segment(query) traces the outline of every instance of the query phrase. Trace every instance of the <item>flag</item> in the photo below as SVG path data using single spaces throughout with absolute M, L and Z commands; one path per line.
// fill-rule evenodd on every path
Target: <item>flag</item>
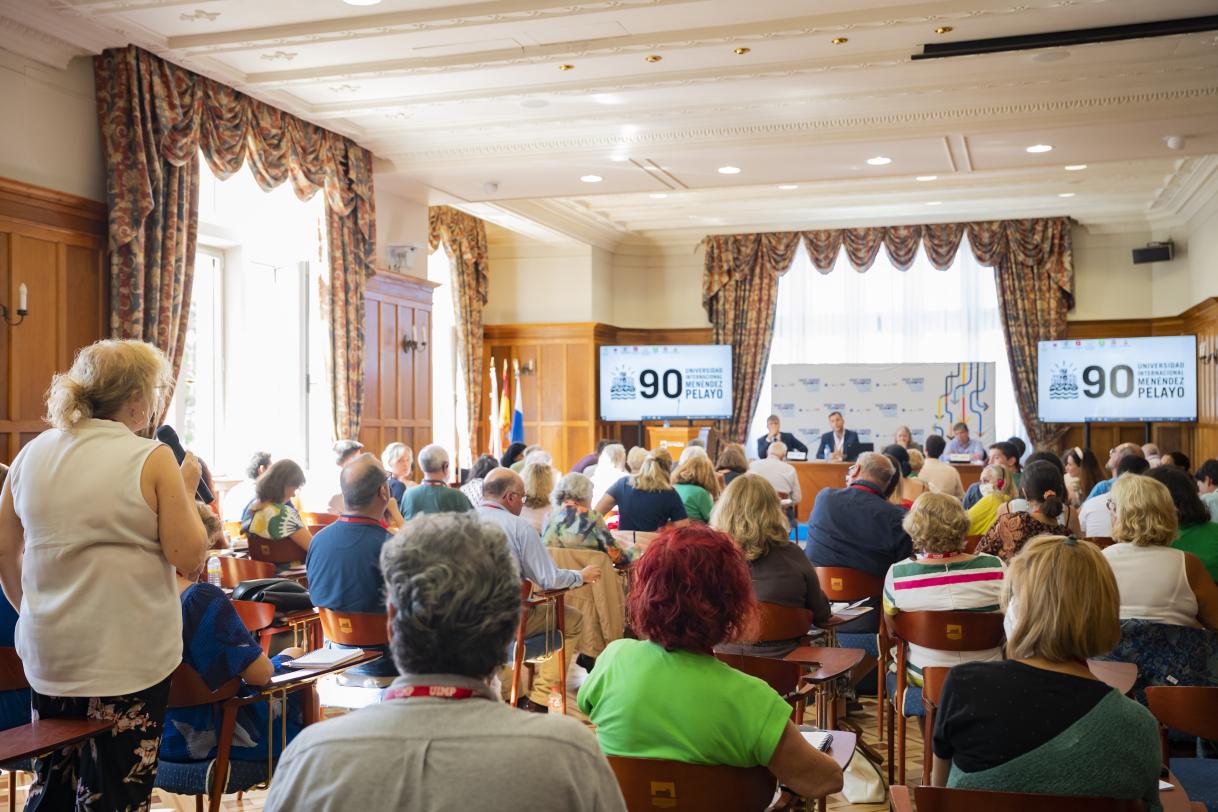
M 510 437 L 511 442 L 524 442 L 523 407 L 520 380 L 520 370 L 518 360 L 513 360 L 514 374 L 514 405 L 511 422 Z
M 500 435 L 500 442 L 505 449 L 509 442 L 507 438 L 512 419 L 511 404 L 509 396 L 508 363 L 504 358 L 502 378 L 502 385 L 500 391 L 500 401 L 498 413 L 499 421 L 498 431 Z
M 497 458 L 502 457 L 503 451 L 501 434 L 499 428 L 499 405 L 497 389 L 496 366 L 492 356 L 490 372 L 490 428 L 489 439 L 491 455 Z

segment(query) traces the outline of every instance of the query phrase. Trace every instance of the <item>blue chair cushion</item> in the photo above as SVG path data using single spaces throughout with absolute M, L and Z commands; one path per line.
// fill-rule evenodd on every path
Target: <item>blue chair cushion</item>
M 925 710 L 922 700 L 922 689 L 912 684 L 907 683 L 905 694 L 905 699 L 903 715 L 907 717 L 925 717 Z M 887 696 L 892 707 L 896 707 L 895 695 L 897 684 L 897 674 L 890 672 L 885 675 L 885 683 Z
M 187 762 L 174 762 L 159 760 L 154 786 L 168 792 L 184 795 L 203 795 L 209 792 L 209 774 L 213 761 Z M 225 793 L 233 793 L 247 790 L 268 780 L 266 761 L 253 762 L 249 761 L 230 761 L 230 773 Z
M 524 660 L 528 661 L 539 658 L 558 650 L 561 646 L 563 641 L 562 635 L 556 632 L 539 634 L 524 639 Z M 507 662 L 510 665 L 515 662 L 515 639 L 508 647 Z
M 1172 758 L 1169 762 L 1171 770 L 1179 780 L 1182 788 L 1191 801 L 1203 803 L 1208 812 L 1218 812 L 1218 759 L 1180 758 Z

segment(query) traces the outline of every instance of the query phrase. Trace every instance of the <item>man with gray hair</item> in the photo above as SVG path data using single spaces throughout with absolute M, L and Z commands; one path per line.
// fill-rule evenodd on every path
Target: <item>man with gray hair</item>
M 507 812 L 556 809 L 593 812 L 626 812 L 617 782 L 593 735 L 573 718 L 532 716 L 500 703 L 493 679 L 504 662 L 520 616 L 520 582 L 502 529 L 469 514 L 418 516 L 383 547 L 380 558 L 387 594 L 391 654 L 401 674 L 379 703 L 306 728 L 282 754 L 267 801 L 267 812 L 417 809 L 436 810 L 495 808 Z
M 883 454 L 865 451 L 847 473 L 847 487 L 839 489 L 823 489 L 817 495 L 809 521 L 806 555 L 814 566 L 846 567 L 883 578 L 892 564 L 912 555 L 912 542 L 902 525 L 906 510 L 887 501 L 883 494 L 895 472 L 894 466 Z M 876 656 L 875 634 L 878 629 L 881 596 L 877 593 L 869 603 L 875 610 L 838 627 L 839 639 L 851 638 L 845 645 L 864 648 Z
M 319 531 L 310 544 L 306 560 L 309 577 L 309 593 L 314 606 L 337 611 L 379 613 L 384 610 L 383 580 L 379 565 L 380 550 L 391 533 L 382 518 L 391 499 L 386 472 L 373 454 L 364 453 L 351 460 L 339 475 L 346 510 L 337 520 Z M 370 677 L 376 679 L 396 676 L 391 659 L 385 658 L 346 672 L 345 677 Z
M 787 447 L 783 442 L 779 441 L 770 444 L 767 450 L 766 458 L 753 461 L 749 466 L 749 473 L 756 474 L 767 480 L 780 495 L 785 494 L 790 503 L 783 506 L 789 513 L 795 510 L 802 497 L 796 469 L 785 461 Z
M 483 520 L 499 526 L 506 534 L 508 547 L 518 564 L 520 576 L 545 590 L 575 587 L 585 583 L 595 583 L 601 576 L 600 568 L 591 564 L 578 571 L 557 568 L 533 526 L 518 516 L 523 506 L 524 485 L 520 476 L 508 468 L 496 468 L 489 473 L 483 482 L 483 497 L 476 511 Z M 531 710 L 546 712 L 551 691 L 566 691 L 560 684 L 557 658 L 551 657 L 541 663 L 529 699 L 521 705 Z M 567 638 L 564 642 L 564 654 L 569 664 L 576 654 L 583 621 L 579 611 L 567 606 L 564 611 L 564 626 Z M 552 634 L 556 626 L 551 604 L 529 608 L 526 635 Z
M 459 489 L 449 487 L 450 469 L 449 457 L 444 448 L 436 444 L 428 444 L 418 454 L 418 464 L 423 473 L 422 483 L 406 490 L 401 499 L 400 512 L 405 521 L 417 515 L 426 513 L 459 512 L 473 511 L 473 506 L 466 495 Z

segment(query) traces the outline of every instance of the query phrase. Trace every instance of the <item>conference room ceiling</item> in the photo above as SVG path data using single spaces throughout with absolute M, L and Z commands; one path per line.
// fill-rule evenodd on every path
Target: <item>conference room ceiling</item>
M 539 222 L 567 235 L 607 240 L 725 231 L 1067 214 L 1090 224 L 1156 223 L 1181 217 L 1218 178 L 1218 31 L 1037 50 L 912 61 L 923 45 L 1218 14 L 1218 0 L 618 0 L 388 0 L 361 8 L 335 0 L 0 0 L 0 47 L 13 48 L 14 25 L 86 51 L 133 42 L 355 139 L 379 156 L 378 185 L 411 196 Z M 1052 145 L 1050 152 L 1028 153 L 1035 144 Z

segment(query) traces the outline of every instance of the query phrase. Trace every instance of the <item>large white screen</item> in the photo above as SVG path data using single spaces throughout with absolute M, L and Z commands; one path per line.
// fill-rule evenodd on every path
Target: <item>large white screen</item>
M 1196 336 L 1164 336 L 1142 338 L 1088 339 L 1039 342 L 1038 383 L 1038 419 L 1047 422 L 1161 421 L 1193 421 L 1197 419 Z
M 732 372 L 731 349 L 729 345 L 665 345 L 661 346 L 601 346 L 600 351 L 600 411 L 602 420 L 630 422 L 651 419 L 689 419 L 730 418 L 732 409 Z

